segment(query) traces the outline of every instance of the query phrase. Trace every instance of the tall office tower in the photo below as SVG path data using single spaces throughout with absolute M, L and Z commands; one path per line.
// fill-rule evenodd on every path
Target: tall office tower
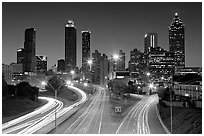
M 178 16 L 178 13 L 175 13 L 175 16 L 171 24 L 168 29 L 169 29 L 169 44 L 170 52 L 174 53 L 175 70 L 175 73 L 178 69 L 186 67 L 185 66 L 185 41 L 184 36 L 185 36 L 184 32 L 185 28 L 184 28 L 185 26 L 181 20 Z
M 47 56 L 39 55 L 37 55 L 36 57 L 36 61 L 37 65 L 36 63 L 36 69 L 37 73 L 42 74 L 46 72 L 47 70 Z
M 137 49 L 135 49 L 131 51 L 130 54 L 129 69 L 130 72 L 139 72 L 143 70 L 144 68 L 144 57 L 143 53 L 139 50 Z
M 100 74 L 100 84 L 103 85 L 107 85 L 108 83 L 108 56 L 104 54 L 103 54 L 100 59 L 100 65 L 99 63 L 100 68 L 99 66 Z
M 99 53 L 96 49 L 94 53 L 92 53 L 92 58 L 93 62 L 92 67 L 92 83 L 95 84 L 100 84 L 100 65 L 101 53 Z
M 156 33 L 148 33 L 145 35 L 144 42 L 144 53 L 145 53 L 149 52 L 149 48 L 152 47 L 154 48 L 158 46 L 158 34 Z
M 65 60 L 64 59 L 60 59 L 59 61 L 58 59 L 57 70 L 59 72 L 64 72 L 65 70 Z
M 76 45 L 76 27 L 74 26 L 74 22 L 72 20 L 68 20 L 68 21 L 65 27 L 65 71 L 68 72 L 76 68 L 76 48 L 77 50 Z
M 157 78 L 161 78 L 162 76 L 167 78 L 170 77 L 173 71 L 174 65 L 174 54 L 171 52 L 169 52 L 160 47 L 156 47 L 156 48 L 151 47 L 150 50 L 149 56 L 149 60 L 148 64 L 149 66 L 149 70 L 151 74 L 151 76 Z
M 91 32 L 89 31 L 82 31 L 82 71 L 83 73 L 87 73 L 90 69 L 90 67 L 88 63 L 88 60 L 91 59 L 90 52 L 90 36 Z
M 29 28 L 25 30 L 25 35 L 24 50 L 23 65 L 23 72 L 31 72 L 35 73 L 36 71 L 36 55 L 35 57 L 36 53 L 36 32 L 34 28 Z
M 19 64 L 23 64 L 24 50 L 24 48 L 20 48 L 18 49 L 17 50 L 17 63 Z
M 125 71 L 125 52 L 124 52 L 121 50 L 118 52 L 119 58 L 116 63 L 116 71 Z

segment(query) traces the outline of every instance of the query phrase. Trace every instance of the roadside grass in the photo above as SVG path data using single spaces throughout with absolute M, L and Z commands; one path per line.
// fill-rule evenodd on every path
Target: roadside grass
M 61 89 L 57 95 L 58 98 L 64 99 L 70 101 L 76 101 L 78 98 L 77 94 L 76 94 L 71 90 L 66 88 L 62 88 L 64 89 Z M 43 92 L 39 92 L 39 96 L 50 97 L 54 98 L 54 91 L 47 91 Z
M 201 134 L 202 132 L 202 109 L 196 108 L 190 108 L 176 107 L 171 108 L 173 109 L 173 123 L 172 128 L 173 134 Z M 160 101 L 159 106 L 159 110 L 161 118 L 163 122 L 170 131 L 170 107 L 166 106 L 162 101 Z
M 26 114 L 30 112 L 35 111 L 33 110 L 44 105 L 48 102 L 47 101 L 39 99 L 37 102 L 33 101 L 29 99 L 21 99 L 18 98 L 14 99 L 3 99 L 2 102 L 2 123 L 4 123 L 13 119 L 17 118 Z
M 86 87 L 82 84 L 78 83 L 75 83 L 74 86 L 82 90 L 86 93 L 89 94 L 93 94 L 95 91 L 95 87 L 92 86 L 94 85 L 90 85 Z

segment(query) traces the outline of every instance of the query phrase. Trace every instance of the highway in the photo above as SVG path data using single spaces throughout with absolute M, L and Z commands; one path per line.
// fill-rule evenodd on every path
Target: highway
M 72 134 L 99 134 L 101 130 L 102 119 L 104 104 L 104 100 L 106 95 L 106 91 L 101 87 L 96 87 L 98 88 L 96 94 L 89 99 L 92 99 L 88 102 L 78 111 L 80 113 L 75 113 L 78 115 L 71 118 L 58 127 L 56 131 L 52 131 L 51 133 L 55 133 Z M 83 111 L 80 111 L 81 110 Z
M 164 131 L 164 129 L 160 123 L 158 118 L 156 114 L 156 105 L 158 102 L 158 97 L 157 95 L 153 95 L 147 96 L 143 95 L 145 96 L 142 96 L 142 100 L 135 105 L 129 112 L 122 122 L 121 123 L 116 132 L 116 134 L 152 134 L 152 132 L 156 134 L 163 134 L 167 133 Z M 151 126 L 150 124 L 149 122 L 151 122 Z
M 77 93 L 81 95 L 77 102 L 69 106 L 64 105 L 61 101 L 46 97 L 39 97 L 39 99 L 43 99 L 48 101 L 49 102 L 45 105 L 41 107 L 30 113 L 15 119 L 5 123 L 2 126 L 2 133 L 5 134 L 26 134 L 48 132 L 54 127 L 55 113 L 56 111 L 57 115 L 57 119 L 60 121 L 63 121 L 62 117 L 63 118 L 67 118 L 63 115 L 66 115 L 73 110 L 78 110 L 78 106 L 85 102 L 87 99 L 87 97 L 85 93 L 81 90 L 77 88 L 70 86 L 67 87 L 69 88 L 76 91 Z
M 126 117 L 125 115 L 121 121 L 115 121 L 112 114 L 116 114 L 111 111 L 111 106 L 109 102 L 109 96 L 106 88 L 101 87 L 99 85 L 95 95 L 90 97 L 91 100 L 87 101 L 76 113 L 65 121 L 59 126 L 58 126 L 56 130 L 52 130 L 49 134 L 164 134 L 166 133 L 160 122 L 156 113 L 156 105 L 158 102 L 158 95 L 142 95 L 138 96 L 138 95 L 131 94 L 132 97 L 139 97 L 142 99 L 134 104 L 127 112 Z M 117 117 L 120 118 L 120 116 Z
M 158 102 L 158 95 L 140 95 L 131 94 L 132 97 L 138 97 L 142 98 L 131 107 L 129 109 L 120 121 L 114 121 L 112 114 L 116 114 L 111 111 L 111 106 L 109 102 L 109 97 L 108 93 L 107 88 L 96 86 L 97 90 L 94 95 L 90 95 L 88 99 L 85 93 L 81 90 L 75 87 L 69 86 L 69 88 L 74 90 L 79 93 L 81 97 L 77 102 L 70 106 L 64 106 L 61 101 L 50 98 L 40 98 L 43 99 L 47 99 L 49 102 L 44 106 L 31 113 L 7 123 L 3 124 L 3 133 L 8 133 L 29 134 L 34 133 L 41 134 L 45 133 L 54 134 L 165 134 L 166 132 L 160 122 L 158 118 L 157 110 L 156 105 Z M 54 116 L 55 108 L 57 108 L 57 127 L 58 128 L 54 129 Z

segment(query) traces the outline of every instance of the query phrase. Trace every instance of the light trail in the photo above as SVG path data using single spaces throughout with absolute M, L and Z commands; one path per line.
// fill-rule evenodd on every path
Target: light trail
M 56 107 L 56 111 L 58 114 L 57 118 L 59 118 L 68 112 L 75 107 L 83 103 L 87 100 L 87 97 L 85 93 L 81 90 L 77 88 L 72 86 L 68 86 L 69 88 L 77 91 L 83 97 L 79 101 L 73 104 L 68 107 L 63 108 L 63 103 L 60 101 L 52 98 L 44 97 L 38 97 L 47 101 L 48 101 L 48 103 L 40 108 L 36 109 L 36 110 L 30 113 L 13 120 L 3 124 L 2 126 L 3 133 L 11 133 L 13 132 L 21 129 L 24 128 L 24 129 L 17 133 L 20 134 L 30 134 L 34 133 L 47 125 L 51 123 L 55 120 L 55 109 L 52 108 Z M 46 112 L 47 112 L 50 111 L 49 113 L 43 116 Z M 37 116 L 42 116 L 40 117 L 34 118 Z M 32 119 L 33 118 L 35 119 Z
M 83 103 L 87 100 L 87 95 L 81 90 L 77 88 L 72 86 L 68 86 L 68 88 L 78 91 L 81 94 L 82 98 L 81 100 L 73 104 L 68 107 L 66 107 L 61 110 L 60 111 L 61 107 L 57 109 L 57 119 L 64 115 L 64 114 L 68 112 L 75 107 Z M 55 120 L 54 113 L 54 112 L 53 110 L 53 114 L 51 114 L 42 119 L 43 120 L 39 122 L 39 123 L 25 131 L 25 132 L 22 133 L 26 134 L 30 134 L 34 133 L 47 125 L 51 123 Z
M 98 92 L 93 100 L 86 109 L 71 125 L 67 130 L 62 133 L 83 134 L 89 134 L 93 133 L 97 134 L 97 133 L 99 134 L 101 130 L 102 122 L 102 115 L 104 106 L 105 96 L 105 91 L 102 91 L 103 89 L 99 87 L 99 91 Z
M 2 130 L 3 130 L 11 126 L 13 126 L 23 121 L 24 121 L 29 118 L 36 116 L 36 115 L 41 113 L 47 110 L 48 108 L 53 107 L 56 105 L 55 101 L 56 100 L 51 98 L 45 97 L 39 97 L 39 99 L 42 99 L 47 101 L 49 102 L 40 108 L 32 112 L 20 117 L 5 123 L 2 125 Z
M 154 105 L 155 101 L 156 103 L 158 98 L 153 95 L 154 96 L 143 97 L 141 101 L 136 104 L 128 113 L 127 115 L 121 123 L 118 128 L 116 132 L 116 134 L 123 133 L 131 133 L 144 134 L 148 134 L 152 133 L 150 131 L 148 120 L 148 113 L 149 109 L 153 103 Z
M 83 116 L 85 119 L 83 121 L 87 118 L 87 115 L 90 110 L 90 109 L 94 104 L 94 102 L 95 104 L 98 98 L 99 98 L 100 94 L 98 93 L 97 97 L 94 98 L 94 99 L 91 103 L 83 113 L 83 114 L 80 115 L 76 121 L 75 120 L 73 124 L 72 122 L 72 125 L 63 133 L 65 134 L 72 131 L 71 129 L 73 129 L 73 126 L 78 123 L 79 123 L 79 122 L 82 118 Z M 81 122 L 81 124 L 82 124 L 82 123 Z

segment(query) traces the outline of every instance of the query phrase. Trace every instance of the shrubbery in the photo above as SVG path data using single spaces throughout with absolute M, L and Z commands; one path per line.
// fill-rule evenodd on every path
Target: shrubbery
M 64 88 L 65 86 L 64 80 L 61 79 L 56 76 L 53 77 L 48 80 L 48 83 L 45 87 L 47 91 L 51 91 L 54 92 L 56 88 L 57 90 L 58 88 L 57 92 L 60 93 L 60 90 Z
M 2 90 L 2 94 L 4 98 L 28 98 L 34 100 L 32 101 L 36 101 L 38 100 L 39 88 L 35 87 L 33 87 L 27 82 L 21 82 L 15 86 L 16 85 L 7 85 L 7 83 L 5 82 L 3 82 Z
M 170 99 L 170 91 L 172 94 L 171 93 L 172 97 L 174 95 L 174 91 L 171 91 L 170 88 L 166 87 L 168 88 L 159 88 L 158 91 L 158 95 L 161 100 L 164 100 L 169 101 Z

